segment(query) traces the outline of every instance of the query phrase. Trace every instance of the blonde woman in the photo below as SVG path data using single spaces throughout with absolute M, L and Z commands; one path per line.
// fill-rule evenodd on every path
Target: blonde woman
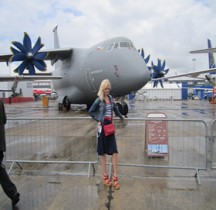
M 109 94 L 111 89 L 111 85 L 109 80 L 107 79 L 106 79 L 101 82 L 100 87 L 98 93 L 98 97 L 94 102 L 89 110 L 89 113 L 92 118 L 97 121 L 98 125 L 98 138 L 97 151 L 99 156 L 101 156 L 101 160 L 103 179 L 104 184 L 109 187 L 113 184 L 114 189 L 120 189 L 120 185 L 118 179 L 117 171 L 118 151 L 116 141 L 115 134 L 112 134 L 108 136 L 105 136 L 104 129 L 104 125 L 107 125 L 112 123 L 113 117 L 113 112 L 114 110 L 116 116 L 118 116 L 122 119 L 125 119 L 124 118 L 113 101 L 113 97 Z M 112 155 L 113 170 L 113 174 L 112 179 L 110 179 L 107 172 L 106 163 L 106 155 Z

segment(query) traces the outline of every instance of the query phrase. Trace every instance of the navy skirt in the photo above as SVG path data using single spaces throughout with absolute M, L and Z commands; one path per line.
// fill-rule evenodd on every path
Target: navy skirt
M 115 153 L 118 153 L 116 141 L 115 134 L 113 134 L 109 136 L 105 136 L 103 127 L 102 125 L 102 130 L 98 137 L 97 151 L 99 156 L 106 155 L 104 154 L 111 155 Z M 104 121 L 104 125 L 106 125 L 112 123 L 112 121 L 110 120 L 105 119 Z

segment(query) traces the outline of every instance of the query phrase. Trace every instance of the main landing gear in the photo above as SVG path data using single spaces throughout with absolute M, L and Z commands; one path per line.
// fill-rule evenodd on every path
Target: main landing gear
M 127 117 L 128 111 L 128 106 L 126 102 L 125 102 L 123 97 L 119 97 L 121 98 L 117 98 L 116 101 L 116 105 L 117 105 L 120 112 L 120 113 L 126 117 Z
M 66 111 L 70 111 L 71 107 L 71 105 L 68 99 L 67 100 L 67 96 L 65 96 L 63 100 L 63 102 L 58 104 L 58 110 L 61 111 L 65 110 Z

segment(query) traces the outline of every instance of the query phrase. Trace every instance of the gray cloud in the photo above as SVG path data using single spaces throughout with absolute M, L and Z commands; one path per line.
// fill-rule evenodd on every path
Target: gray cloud
M 170 68 L 170 73 L 178 71 L 180 72 L 191 71 L 193 67 L 192 59 L 196 58 L 196 69 L 208 68 L 207 55 L 192 55 L 188 52 L 195 49 L 207 48 L 207 38 L 212 39 L 212 46 L 216 45 L 215 27 L 216 23 L 216 15 L 215 17 L 216 3 L 212 0 L 184 0 L 180 1 L 176 0 L 152 0 L 148 1 L 136 0 L 105 0 L 101 1 L 91 0 L 81 0 L 77 1 L 57 0 L 46 1 L 42 0 L 24 0 L 20 1 L 14 0 L 1 0 L 0 5 L 0 13 L 2 18 L 0 20 L 0 54 L 8 53 L 13 40 L 22 41 L 23 37 L 23 32 L 27 32 L 31 36 L 33 43 L 40 35 L 46 48 L 53 48 L 53 37 L 52 30 L 55 25 L 59 25 L 59 36 L 62 47 L 89 47 L 100 41 L 113 36 L 124 36 L 130 38 L 134 43 L 137 48 L 144 48 L 146 55 L 150 54 L 153 61 L 157 63 L 157 58 L 165 59 L 168 67 Z

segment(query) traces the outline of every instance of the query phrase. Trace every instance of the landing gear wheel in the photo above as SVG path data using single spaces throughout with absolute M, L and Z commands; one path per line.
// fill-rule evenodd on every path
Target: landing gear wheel
M 63 100 L 63 107 L 67 110 L 65 111 L 70 111 L 71 105 L 67 98 L 67 96 L 65 96 Z
M 122 106 L 119 102 L 115 104 L 117 105 L 117 106 L 120 113 L 122 114 Z
M 61 111 L 63 110 L 63 106 L 62 103 L 58 103 L 58 110 Z
M 122 104 L 118 102 L 118 103 L 115 104 L 117 105 L 119 110 L 121 114 L 127 117 L 128 111 L 128 107 L 127 103 L 123 102 Z

